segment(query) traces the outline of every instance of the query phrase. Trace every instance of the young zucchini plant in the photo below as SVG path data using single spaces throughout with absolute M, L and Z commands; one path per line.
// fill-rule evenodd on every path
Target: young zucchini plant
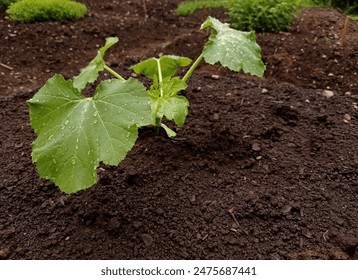
M 209 28 L 213 31 L 204 47 L 202 52 L 183 77 L 174 76 L 179 68 L 191 65 L 191 60 L 185 57 L 169 56 L 148 59 L 132 67 L 135 73 L 142 74 L 153 81 L 148 91 L 141 82 L 133 78 L 125 79 L 105 64 L 104 57 L 106 51 L 119 40 L 115 37 L 107 38 L 104 46 L 98 50 L 97 56 L 72 80 L 66 80 L 60 75 L 53 76 L 27 103 L 29 107 L 31 124 L 37 136 L 32 145 L 32 158 L 41 177 L 53 181 L 63 192 L 72 193 L 88 188 L 96 183 L 96 170 L 101 162 L 108 165 L 118 165 L 132 148 L 138 136 L 138 128 L 151 125 L 164 128 L 169 137 L 174 137 L 176 133 L 161 122 L 163 118 L 174 121 L 179 127 L 183 125 L 188 113 L 189 101 L 178 93 L 187 88 L 187 81 L 203 59 L 210 64 L 221 63 L 221 65 L 235 71 L 240 71 L 262 77 L 265 67 L 261 59 L 261 50 L 255 39 L 254 33 L 237 31 L 209 16 L 200 29 Z M 105 70 L 112 74 L 115 78 L 101 81 L 92 97 L 84 97 L 81 93 L 88 84 L 97 80 L 100 72 Z

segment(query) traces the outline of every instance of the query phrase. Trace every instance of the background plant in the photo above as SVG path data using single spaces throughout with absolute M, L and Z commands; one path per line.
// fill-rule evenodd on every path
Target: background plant
M 87 10 L 86 6 L 84 4 L 69 0 L 21 0 L 11 5 L 6 11 L 10 18 L 10 19 L 24 23 L 28 23 L 37 21 L 60 20 L 76 20 L 82 18 L 86 14 Z
M 206 8 L 210 9 L 211 8 L 228 8 L 229 4 L 228 0 L 215 0 L 217 1 L 211 0 L 196 0 L 194 1 L 187 1 L 181 2 L 178 6 L 176 11 L 177 15 L 182 16 L 186 16 L 192 14 L 198 10 Z
M 332 3 L 333 7 L 338 7 L 342 9 L 343 9 L 346 14 L 358 14 L 358 1 L 356 0 L 332 0 Z
M 5 8 L 11 5 L 11 4 L 16 2 L 20 0 L 0 0 L 0 7 L 5 7 Z
M 178 15 L 182 16 L 186 16 L 192 14 L 198 10 L 208 8 L 222 8 L 229 9 L 238 2 L 242 0 L 221 0 L 217 1 L 209 0 L 194 0 L 192 1 L 184 1 L 179 4 L 176 11 Z M 358 14 L 358 4 L 357 0 L 297 0 L 296 2 L 299 7 L 326 7 L 330 6 L 344 10 L 345 14 L 354 15 Z M 283 1 L 274 1 L 278 3 Z M 293 2 L 292 1 L 287 2 Z
M 296 14 L 298 7 L 297 1 L 293 0 L 284 0 L 280 1 L 274 0 L 232 0 L 229 11 L 230 21 L 233 28 L 240 30 L 254 30 L 260 32 L 275 32 L 287 30 L 292 24 Z
M 329 6 L 342 9 L 346 14 L 357 14 L 358 12 L 358 1 L 356 0 L 301 0 L 300 2 L 303 6 L 307 7 L 314 6 L 329 7 Z

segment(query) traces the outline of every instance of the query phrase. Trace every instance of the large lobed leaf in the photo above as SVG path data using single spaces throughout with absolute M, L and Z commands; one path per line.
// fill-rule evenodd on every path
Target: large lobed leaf
M 126 81 L 116 80 L 105 80 L 97 88 L 93 98 L 84 98 L 73 85 L 72 81 L 67 81 L 60 75 L 55 75 L 38 91 L 34 97 L 27 102 L 30 110 L 31 124 L 38 138 L 34 141 L 32 156 L 41 177 L 52 180 L 63 192 L 72 193 L 89 187 L 96 183 L 96 169 L 101 161 L 110 165 L 117 165 L 132 147 L 137 139 L 138 127 L 147 125 L 152 122 L 149 101 L 145 87 L 135 79 L 130 79 Z
M 226 24 L 222 23 L 216 19 L 209 16 L 206 21 L 202 24 L 201 29 L 204 29 L 210 27 L 214 29 L 215 33 L 210 36 L 208 41 L 204 47 L 203 53 L 205 61 L 210 64 L 214 64 L 220 62 L 222 66 L 227 67 L 231 70 L 239 72 L 239 71 L 243 70 L 245 73 L 262 77 L 265 69 L 265 66 L 261 59 L 261 47 L 256 43 L 255 34 L 252 32 L 244 32 L 232 29 Z

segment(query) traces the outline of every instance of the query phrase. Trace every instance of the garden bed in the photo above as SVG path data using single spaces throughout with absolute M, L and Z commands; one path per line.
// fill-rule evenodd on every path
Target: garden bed
M 257 35 L 267 69 L 264 78 L 255 78 L 230 72 L 219 67 L 202 65 L 189 81 L 189 89 L 183 93 L 192 102 L 186 124 L 179 130 L 176 140 L 157 134 L 153 128 L 142 129 L 135 147 L 118 167 L 102 166 L 99 170 L 99 181 L 93 188 L 71 195 L 66 195 L 50 182 L 39 178 L 31 159 L 31 142 L 36 138 L 29 124 L 28 110 L 25 101 L 32 97 L 45 81 L 56 73 L 71 77 L 87 64 L 107 36 L 119 36 L 120 42 L 105 55 L 110 66 L 127 78 L 132 74 L 127 68 L 145 58 L 162 54 L 184 55 L 196 59 L 208 34 L 198 29 L 208 13 L 226 21 L 224 10 L 198 12 L 187 18 L 176 17 L 175 10 L 178 0 L 147 1 L 148 19 L 139 1 L 86 1 L 89 12 L 85 19 L 75 22 L 45 22 L 25 25 L 8 21 L 4 12 L 0 12 L 0 130 L 1 134 L 0 165 L 0 259 L 357 259 L 358 231 L 358 128 L 358 23 L 351 21 L 343 46 L 338 43 L 345 18 L 339 11 L 327 9 L 303 9 L 291 30 L 282 33 Z

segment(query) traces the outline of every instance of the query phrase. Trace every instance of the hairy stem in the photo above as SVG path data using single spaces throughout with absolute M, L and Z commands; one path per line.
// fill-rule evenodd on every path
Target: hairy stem
M 104 69 L 114 76 L 116 78 L 120 80 L 124 80 L 122 81 L 126 80 L 120 75 L 108 66 L 106 65 L 105 64 Z
M 190 78 L 194 71 L 198 66 L 203 59 L 204 58 L 204 54 L 202 52 L 200 55 L 192 65 L 185 75 L 182 79 L 183 82 L 188 82 L 186 81 Z

